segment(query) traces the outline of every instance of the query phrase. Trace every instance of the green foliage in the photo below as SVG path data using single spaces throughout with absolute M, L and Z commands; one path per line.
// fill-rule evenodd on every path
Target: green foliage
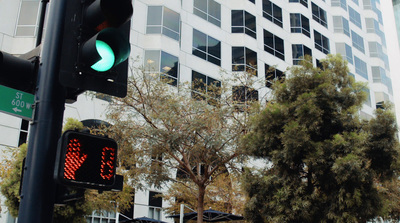
M 250 171 L 245 174 L 244 187 L 249 197 L 245 212 L 248 219 L 252 222 L 364 222 L 379 215 L 389 215 L 390 210 L 383 214 L 385 199 L 382 190 L 378 190 L 378 185 L 394 179 L 398 164 L 399 149 L 395 135 L 397 131 L 393 114 L 388 110 L 377 110 L 376 117 L 368 121 L 360 121 L 358 113 L 365 99 L 364 84 L 354 82 L 353 78 L 348 75 L 347 63 L 338 56 L 329 55 L 322 63 L 323 69 L 313 67 L 310 58 L 306 58 L 301 65 L 292 67 L 286 81 L 282 83 L 276 83 L 273 87 L 274 100 L 258 115 L 253 118 L 252 130 L 243 140 L 247 154 L 264 159 L 268 167 Z
M 68 118 L 67 117 L 66 122 L 63 127 L 63 132 L 69 130 L 83 130 L 84 128 L 83 124 L 79 120 L 72 118 Z
M 19 148 L 15 149 L 10 149 L 10 154 L 13 159 L 9 159 L 5 158 L 3 161 L 2 165 L 4 169 L 1 171 L 1 175 L 2 181 L 0 182 L 0 186 L 2 195 L 6 198 L 5 203 L 11 215 L 15 217 L 18 215 L 18 209 L 20 201 L 19 193 L 19 189 L 21 176 L 22 166 L 22 162 L 27 152 L 27 144 L 22 144 Z

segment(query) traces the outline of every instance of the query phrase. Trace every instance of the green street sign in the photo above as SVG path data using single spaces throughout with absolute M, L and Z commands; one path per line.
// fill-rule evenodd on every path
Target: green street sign
M 34 95 L 21 91 L 10 88 L 0 85 L 0 112 L 2 112 L 28 120 L 32 120 L 33 109 L 34 99 Z

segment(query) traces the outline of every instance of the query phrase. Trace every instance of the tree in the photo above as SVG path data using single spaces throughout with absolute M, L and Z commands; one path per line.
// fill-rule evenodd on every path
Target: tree
M 228 213 L 243 214 L 243 210 L 245 201 L 240 185 L 239 175 L 232 173 L 227 173 L 219 175 L 215 180 L 214 179 L 206 189 L 204 201 L 204 208 L 212 207 L 212 209 Z M 197 196 L 198 192 L 195 184 L 189 180 L 183 185 L 184 179 L 180 179 L 180 181 L 176 183 L 172 183 L 167 192 L 163 196 L 164 199 L 169 200 L 176 200 L 170 206 L 166 208 L 166 213 L 173 214 L 180 213 L 180 204 L 183 203 L 187 207 L 193 210 L 197 208 Z
M 300 66 L 294 66 L 289 70 L 290 74 L 284 83 L 276 83 L 273 88 L 273 100 L 266 107 L 252 122 L 252 130 L 243 140 L 248 155 L 265 160 L 265 166 L 257 171 L 248 170 L 245 176 L 244 187 L 249 198 L 244 213 L 251 222 L 364 222 L 382 213 L 385 197 L 378 188 L 396 177 L 399 150 L 395 135 L 397 131 L 394 115 L 388 110 L 378 109 L 374 118 L 368 121 L 359 119 L 358 113 L 365 99 L 365 85 L 354 81 L 348 74 L 347 63 L 338 56 L 329 55 L 322 63 L 323 69 L 313 67 L 311 59 L 307 57 Z
M 258 109 L 253 109 L 254 102 L 246 99 L 254 91 L 249 87 L 254 82 L 250 76 L 236 79 L 236 84 L 245 82 L 244 91 L 236 90 L 236 96 L 232 97 L 232 86 L 226 81 L 193 81 L 191 87 L 180 82 L 178 88 L 171 87 L 168 76 L 148 73 L 140 69 L 134 69 L 132 76 L 128 83 L 128 95 L 124 98 L 116 98 L 109 108 L 108 118 L 113 125 L 109 132 L 118 140 L 120 147 L 120 157 L 122 165 L 126 170 L 135 188 L 143 188 L 142 182 L 158 187 L 165 186 L 168 181 L 197 187 L 191 190 L 196 193 L 196 202 L 192 204 L 197 210 L 199 216 L 203 215 L 207 187 L 223 174 L 234 172 L 243 157 L 239 145 L 239 140 L 247 131 L 247 119 L 250 113 Z M 244 95 L 238 95 L 242 92 L 248 92 Z M 202 222 L 202 216 L 197 221 Z M 243 101 L 238 103 L 239 98 Z
M 116 201 L 119 205 L 119 209 L 124 209 L 128 207 L 133 189 L 129 187 L 125 186 L 123 192 L 106 192 L 102 193 L 92 190 L 86 190 L 83 198 L 76 201 L 67 202 L 65 205 L 55 207 L 53 221 L 60 223 L 67 223 L 71 222 L 82 223 L 86 222 L 85 216 L 90 215 L 95 210 L 99 210 L 116 211 L 116 204 L 109 201 Z M 0 190 L 3 196 L 6 198 L 5 203 L 11 215 L 17 218 L 20 200 L 19 191 L 23 160 L 27 152 L 27 144 L 23 144 L 18 148 L 9 148 L 11 156 L 7 157 L 2 160 L 2 165 L 4 168 L 0 172 L 0 176 L 2 180 L 0 183 Z M 84 127 L 83 124 L 76 119 L 68 118 L 63 128 L 63 131 L 76 129 L 81 131 Z

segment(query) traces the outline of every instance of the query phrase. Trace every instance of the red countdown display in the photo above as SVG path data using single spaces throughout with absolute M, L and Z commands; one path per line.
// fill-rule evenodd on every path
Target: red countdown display
M 117 144 L 113 139 L 81 132 L 71 131 L 66 131 L 62 136 L 60 141 L 58 151 L 58 163 L 56 167 L 56 179 L 61 183 L 67 185 L 86 188 L 102 189 L 103 187 L 106 189 L 115 184 L 115 177 L 117 154 Z

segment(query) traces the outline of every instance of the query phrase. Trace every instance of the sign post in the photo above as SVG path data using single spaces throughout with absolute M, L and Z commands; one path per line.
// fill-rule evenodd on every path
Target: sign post
M 56 199 L 56 183 L 54 180 L 54 165 L 58 140 L 61 134 L 65 103 L 66 89 L 60 85 L 58 79 L 62 39 L 65 14 L 65 7 L 68 0 L 58 0 L 53 2 L 49 11 L 49 17 L 46 30 L 46 41 L 44 42 L 38 72 L 37 92 L 35 94 L 35 110 L 30 129 L 27 154 L 24 170 L 20 200 L 18 220 L 19 223 L 43 222 L 47 223 L 52 222 L 54 206 Z
M 33 109 L 34 99 L 34 95 L 21 91 L 10 88 L 0 85 L 0 93 L 1 97 L 0 104 L 0 112 L 2 112 L 28 120 L 32 120 Z

